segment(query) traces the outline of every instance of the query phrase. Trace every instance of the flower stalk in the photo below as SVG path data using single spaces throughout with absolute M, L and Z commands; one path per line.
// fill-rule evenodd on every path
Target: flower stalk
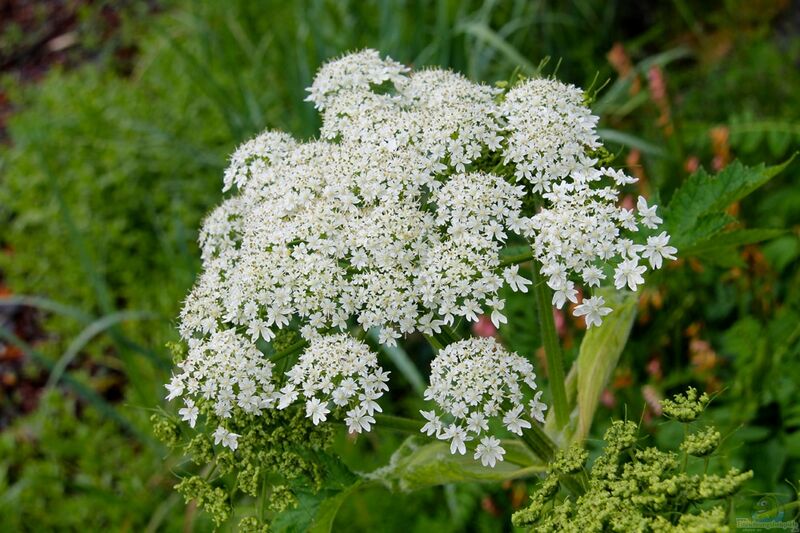
M 408 418 L 391 415 L 381 414 L 376 413 L 374 416 L 376 424 L 382 428 L 394 430 L 400 432 L 421 435 L 420 432 L 424 422 Z
M 533 291 L 539 318 L 540 329 L 546 357 L 550 388 L 553 399 L 553 407 L 555 414 L 556 426 L 559 430 L 566 426 L 569 419 L 569 408 L 566 394 L 563 356 L 554 320 L 551 302 L 551 292 L 540 271 L 540 265 L 537 261 L 533 264 Z

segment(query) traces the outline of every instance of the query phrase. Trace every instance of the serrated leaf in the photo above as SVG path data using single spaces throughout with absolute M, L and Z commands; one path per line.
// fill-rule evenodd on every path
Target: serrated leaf
M 348 497 L 360 486 L 360 482 L 351 486 L 332 497 L 327 498 L 321 502 L 313 519 L 307 530 L 310 533 L 330 533 L 333 529 L 333 523 L 338 512 L 347 497 Z
M 684 255 L 684 250 L 689 249 L 697 243 L 711 238 L 736 221 L 736 219 L 724 212 L 717 212 L 704 214 L 697 218 L 693 227 L 689 230 L 676 233 L 671 228 L 671 244 L 678 248 L 679 254 Z
M 295 492 L 297 499 L 297 505 L 278 514 L 271 523 L 271 531 L 283 533 L 304 533 L 309 530 L 320 512 L 326 513 L 327 511 L 323 507 L 323 502 L 336 498 L 344 491 L 324 490 L 315 493 L 307 490 L 299 490 Z
M 389 465 L 367 475 L 368 479 L 382 482 L 394 490 L 410 491 L 437 485 L 466 482 L 496 482 L 530 476 L 545 470 L 547 466 L 532 454 L 519 440 L 502 440 L 502 446 L 506 451 L 505 460 L 496 464 L 494 468 L 486 467 L 472 457 L 472 451 L 468 450 L 466 455 L 454 455 L 450 453 L 448 442 L 432 441 L 420 437 L 412 436 L 405 441 L 392 456 Z
M 321 467 L 323 478 L 321 490 L 314 492 L 302 486 L 294 488 L 298 502 L 296 506 L 286 510 L 277 515 L 271 525 L 271 530 L 287 533 L 296 533 L 312 531 L 319 533 L 327 533 L 331 531 L 336 514 L 346 498 L 363 483 L 363 479 L 354 473 L 335 455 L 320 451 L 307 450 L 306 453 L 314 457 L 310 459 Z
M 602 391 L 606 386 L 617 364 L 628 339 L 637 308 L 638 294 L 628 292 L 622 293 L 608 289 L 598 289 L 595 294 L 603 296 L 613 312 L 604 318 L 602 324 L 587 331 L 581 344 L 578 356 L 566 379 L 566 390 L 569 404 L 572 409 L 569 423 L 556 439 L 564 445 L 584 440 L 588 434 L 597 408 Z M 554 416 L 547 416 L 546 429 L 552 431 L 555 426 Z
M 682 254 L 687 255 L 715 252 L 725 248 L 729 248 L 773 239 L 785 234 L 787 230 L 781 229 L 740 229 L 717 235 L 713 238 L 706 239 L 698 242 L 692 246 L 684 249 Z
M 743 198 L 781 172 L 794 159 L 792 158 L 781 164 L 769 167 L 762 164 L 755 167 L 746 167 L 736 160 L 714 177 L 701 169 L 690 176 L 674 194 L 664 213 L 665 225 L 677 248 L 692 246 L 701 240 L 710 238 L 724 227 L 723 211 L 731 204 Z

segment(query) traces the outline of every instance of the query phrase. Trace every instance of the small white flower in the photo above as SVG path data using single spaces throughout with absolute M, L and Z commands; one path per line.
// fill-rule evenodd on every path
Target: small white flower
M 562 283 L 554 290 L 551 304 L 560 309 L 561 309 L 567 300 L 577 304 L 577 291 L 574 287 L 574 283 L 571 281 L 567 281 Z
M 471 440 L 471 438 L 467 436 L 466 431 L 461 427 L 451 423 L 444 431 L 440 437 L 443 440 L 450 440 L 450 451 L 452 455 L 457 453 L 463 455 L 466 453 L 466 447 L 465 442 Z
M 396 340 L 402 336 L 398 332 L 391 328 L 384 327 L 380 329 L 379 338 L 379 342 L 387 346 L 393 347 L 397 344 Z
M 327 419 L 326 415 L 330 413 L 326 402 L 322 402 L 317 398 L 313 398 L 306 402 L 306 417 L 311 418 L 314 425 L 317 425 Z
M 470 431 L 478 434 L 489 429 L 488 427 L 488 423 L 485 416 L 481 413 L 477 411 L 473 411 L 467 419 L 467 429 Z
M 543 424 L 545 423 L 545 417 L 544 413 L 548 408 L 546 404 L 540 401 L 540 398 L 542 394 L 542 391 L 538 391 L 535 395 L 533 399 L 529 402 L 530 414 L 531 418 Z
M 179 396 L 183 393 L 185 387 L 181 380 L 180 380 L 178 376 L 174 376 L 170 382 L 165 385 L 165 387 L 168 391 L 168 395 L 165 397 L 168 401 L 173 399 Z
M 240 435 L 230 432 L 221 426 L 219 426 L 213 434 L 214 442 L 215 445 L 221 445 L 235 451 L 238 446 L 238 439 Z
M 334 404 L 341 407 L 347 405 L 348 401 L 352 394 L 348 394 L 347 390 L 340 387 L 333 391 L 332 397 Z
M 677 251 L 675 247 L 668 245 L 670 237 L 665 231 L 657 236 L 648 237 L 646 245 L 642 254 L 643 258 L 648 259 L 651 265 L 655 269 L 660 269 L 662 265 L 662 259 L 666 259 L 675 260 Z
M 187 399 L 185 402 L 185 407 L 180 409 L 178 412 L 182 419 L 189 422 L 190 427 L 194 428 L 196 423 L 197 418 L 199 413 L 199 409 L 195 405 L 193 400 Z
M 350 433 L 361 433 L 363 431 L 369 432 L 371 428 L 371 424 L 375 424 L 375 419 L 371 416 L 360 406 L 346 412 L 345 422 Z
M 594 266 L 590 266 L 585 268 L 582 272 L 582 276 L 585 283 L 590 287 L 595 286 L 599 286 L 602 279 L 605 279 L 605 276 L 602 271 L 598 268 Z
M 512 290 L 524 293 L 528 293 L 527 285 L 533 284 L 532 282 L 519 274 L 519 265 L 513 265 L 513 266 L 506 268 L 503 274 L 506 281 L 508 283 Z
M 439 418 L 436 414 L 433 410 L 430 411 L 420 411 L 420 412 L 427 422 L 420 431 L 424 433 L 428 436 L 437 435 L 441 432 L 443 425 Z
M 503 461 L 503 455 L 505 454 L 505 450 L 499 445 L 501 444 L 500 440 L 492 436 L 485 436 L 476 447 L 474 455 L 474 459 L 480 459 L 483 466 L 495 467 L 496 462 Z
M 656 215 L 657 206 L 655 205 L 648 207 L 646 199 L 639 195 L 637 202 L 637 208 L 643 224 L 647 227 L 653 229 L 657 228 L 663 221 L 661 218 Z
M 298 397 L 298 393 L 293 385 L 285 385 L 280 391 L 278 395 L 278 409 L 284 409 L 294 402 Z
M 642 275 L 646 270 L 646 266 L 639 266 L 638 259 L 628 259 L 619 264 L 615 271 L 615 288 L 620 289 L 627 285 L 632 291 L 636 291 L 638 285 L 645 283 Z
M 518 435 L 522 435 L 524 429 L 531 428 L 531 423 L 519 416 L 522 414 L 522 406 L 519 405 L 507 413 L 503 418 L 503 423 L 509 431 Z
M 573 313 L 575 317 L 585 316 L 585 320 L 587 328 L 590 328 L 594 325 L 600 326 L 602 322 L 602 317 L 607 315 L 612 312 L 612 309 L 608 307 L 604 307 L 605 301 L 602 296 L 594 296 L 596 297 L 585 298 L 580 305 L 576 306 Z

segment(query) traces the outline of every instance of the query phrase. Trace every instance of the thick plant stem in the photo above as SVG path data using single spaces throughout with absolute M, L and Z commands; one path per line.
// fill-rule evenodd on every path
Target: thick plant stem
M 533 269 L 534 276 L 533 283 L 533 290 L 535 298 L 548 369 L 550 388 L 553 398 L 553 407 L 555 414 L 556 426 L 559 431 L 567 424 L 569 417 L 568 404 L 566 395 L 564 366 L 561 348 L 554 321 L 551 299 L 551 292 L 540 272 L 540 266 L 539 262 L 533 262 Z
M 522 439 L 527 446 L 541 459 L 546 462 L 551 462 L 557 450 L 557 446 L 538 425 L 534 424 L 531 428 L 524 429 L 522 435 Z

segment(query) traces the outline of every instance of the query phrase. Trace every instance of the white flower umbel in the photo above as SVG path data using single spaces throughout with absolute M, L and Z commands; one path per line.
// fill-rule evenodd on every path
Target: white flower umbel
M 194 401 L 200 400 L 211 402 L 214 413 L 221 418 L 229 418 L 234 408 L 239 406 L 245 413 L 258 414 L 264 409 L 271 407 L 276 399 L 272 379 L 272 363 L 246 338 L 232 330 L 217 331 L 202 340 L 193 338 L 188 341 L 189 349 L 186 359 L 177 364 L 177 368 L 166 388 L 169 392 L 167 400 L 184 395 L 186 406 L 178 412 L 193 428 L 199 413 Z
M 476 447 L 475 458 L 481 460 L 483 464 L 492 466 L 500 460 L 505 452 L 496 438 L 486 435 L 492 421 L 502 423 L 508 430 L 521 435 L 523 429 L 531 427 L 524 404 L 525 395 L 536 389 L 535 376 L 532 365 L 527 359 L 508 351 L 492 338 L 472 338 L 451 344 L 441 350 L 433 361 L 431 367 L 430 385 L 425 392 L 425 399 L 435 402 L 435 410 L 421 412 L 428 422 L 422 432 L 450 442 L 451 453 L 465 454 L 467 441 L 483 437 L 480 444 Z M 531 405 L 536 404 L 537 411 L 532 410 L 533 416 L 539 419 L 544 408 L 537 395 Z
M 601 265 L 616 265 L 615 282 L 618 289 L 627 285 L 633 291 L 643 282 L 642 275 L 647 268 L 638 266 L 639 254 L 644 248 L 623 237 L 624 232 L 636 233 L 639 229 L 634 212 L 618 206 L 620 188 L 637 180 L 618 170 L 601 167 L 592 153 L 601 147 L 595 128 L 598 120 L 585 104 L 584 93 L 576 87 L 547 79 L 533 79 L 521 83 L 510 91 L 501 105 L 499 114 L 506 122 L 506 148 L 503 161 L 513 166 L 515 178 L 544 199 L 541 210 L 532 217 L 531 225 L 522 232 L 531 240 L 534 254 L 541 264 L 549 287 L 554 291 L 553 304 L 560 308 L 568 301 L 577 303 L 577 291 L 569 277 L 579 279 L 587 286 L 597 286 L 604 277 Z M 641 225 L 655 229 L 663 220 L 656 215 L 656 206 L 648 206 L 644 198 L 640 197 L 637 205 Z M 653 269 L 661 267 L 661 258 L 674 258 L 667 249 L 657 248 L 660 241 L 646 249 Z M 602 313 L 583 313 L 592 324 L 599 325 L 602 320 Z
M 351 432 L 369 431 L 375 422 L 374 413 L 382 411 L 377 401 L 387 389 L 388 373 L 378 365 L 377 356 L 367 345 L 345 334 L 329 336 L 322 336 L 312 341 L 294 366 L 287 373 L 287 385 L 279 391 L 278 409 L 284 409 L 301 397 L 304 402 L 306 415 L 315 425 L 325 421 L 333 409 L 340 408 L 346 412 L 345 422 Z

